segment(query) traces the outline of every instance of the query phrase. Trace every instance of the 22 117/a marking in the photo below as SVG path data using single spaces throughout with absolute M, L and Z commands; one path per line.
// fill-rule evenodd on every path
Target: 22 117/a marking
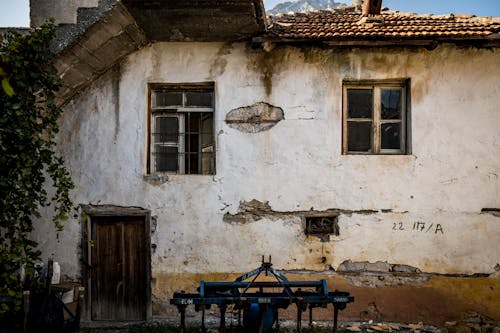
M 439 234 L 444 234 L 444 230 L 442 225 L 440 224 L 428 223 L 419 221 L 415 221 L 417 222 L 414 222 L 411 230 L 416 232 L 427 233 Z M 392 230 L 397 230 L 399 231 L 406 230 L 405 225 L 403 222 L 393 222 L 393 225 Z

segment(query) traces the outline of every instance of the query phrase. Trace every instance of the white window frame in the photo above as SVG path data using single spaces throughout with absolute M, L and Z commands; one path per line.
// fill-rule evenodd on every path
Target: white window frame
M 185 136 L 179 134 L 177 142 L 166 142 L 158 143 L 152 142 L 151 144 L 152 146 L 175 147 L 177 148 L 178 158 L 178 169 L 177 173 L 181 174 L 185 174 L 185 165 L 184 161 L 185 147 Z M 179 133 L 185 132 L 185 118 L 184 114 L 179 114 L 175 112 L 165 113 L 167 112 L 152 112 L 151 117 L 151 127 L 152 133 L 157 133 L 156 126 L 156 119 L 164 117 L 177 118 L 178 122 Z M 150 158 L 151 167 L 153 171 L 152 173 L 171 173 L 169 172 L 160 172 L 156 171 L 156 160 L 154 156 L 154 149 L 151 149 Z
M 405 155 L 409 153 L 408 140 L 409 140 L 408 129 L 409 110 L 408 99 L 408 80 L 359 81 L 349 81 L 345 80 L 343 83 L 343 127 L 342 150 L 343 154 L 354 155 Z M 349 118 L 348 111 L 348 89 L 363 89 L 372 90 L 373 99 L 372 104 L 373 108 L 372 113 L 372 118 Z M 368 122 L 372 123 L 371 140 L 371 151 L 348 151 L 348 122 Z M 401 90 L 401 119 L 381 119 L 381 112 L 382 108 L 381 101 L 381 91 L 385 89 Z M 381 125 L 388 123 L 401 123 L 400 145 L 400 149 L 382 149 L 381 145 L 382 141 L 381 130 Z

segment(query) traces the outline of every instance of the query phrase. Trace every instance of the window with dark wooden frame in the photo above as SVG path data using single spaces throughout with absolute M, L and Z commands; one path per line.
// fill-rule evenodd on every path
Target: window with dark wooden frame
M 214 91 L 213 84 L 204 84 L 183 85 L 171 84 L 150 84 L 150 126 L 148 172 L 152 174 L 166 173 L 211 175 L 215 173 L 214 113 Z
M 343 90 L 343 154 L 407 154 L 408 150 L 407 119 L 408 115 L 407 94 L 407 80 L 393 80 L 389 81 L 344 81 Z

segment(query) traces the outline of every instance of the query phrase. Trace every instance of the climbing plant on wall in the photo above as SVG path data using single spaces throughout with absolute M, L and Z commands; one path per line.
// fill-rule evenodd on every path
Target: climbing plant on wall
M 0 44 L 0 79 L 2 83 L 0 90 L 0 283 L 0 298 L 7 301 L 0 302 L 0 317 L 18 309 L 21 303 L 23 284 L 20 278 L 20 268 L 24 267 L 27 274 L 33 271 L 33 265 L 40 255 L 36 243 L 28 238 L 35 227 L 42 208 L 49 206 L 53 209 L 54 233 L 62 229 L 63 223 L 73 211 L 74 207 L 70 199 L 70 191 L 74 185 L 61 157 L 55 153 L 55 136 L 58 131 L 58 119 L 63 111 L 55 105 L 55 93 L 59 87 L 56 71 L 52 63 L 54 56 L 49 49 L 49 43 L 54 36 L 55 28 L 53 24 L 48 23 L 24 36 L 14 32 L 7 33 Z

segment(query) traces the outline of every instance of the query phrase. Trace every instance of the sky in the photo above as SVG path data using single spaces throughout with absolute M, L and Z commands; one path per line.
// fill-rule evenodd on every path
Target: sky
M 29 0 L 0 0 L 0 27 L 25 27 L 29 26 Z
M 500 16 L 500 0 L 383 0 L 383 7 L 388 7 L 391 9 L 406 12 L 413 12 L 423 14 L 445 14 L 449 13 L 472 14 L 479 16 Z M 29 26 L 29 0 L 0 0 L 0 27 L 25 27 Z M 285 0 L 263 0 L 267 10 L 270 9 L 277 3 L 287 1 Z M 351 0 L 336 0 L 350 5 Z M 182 2 L 188 0 L 178 0 Z

